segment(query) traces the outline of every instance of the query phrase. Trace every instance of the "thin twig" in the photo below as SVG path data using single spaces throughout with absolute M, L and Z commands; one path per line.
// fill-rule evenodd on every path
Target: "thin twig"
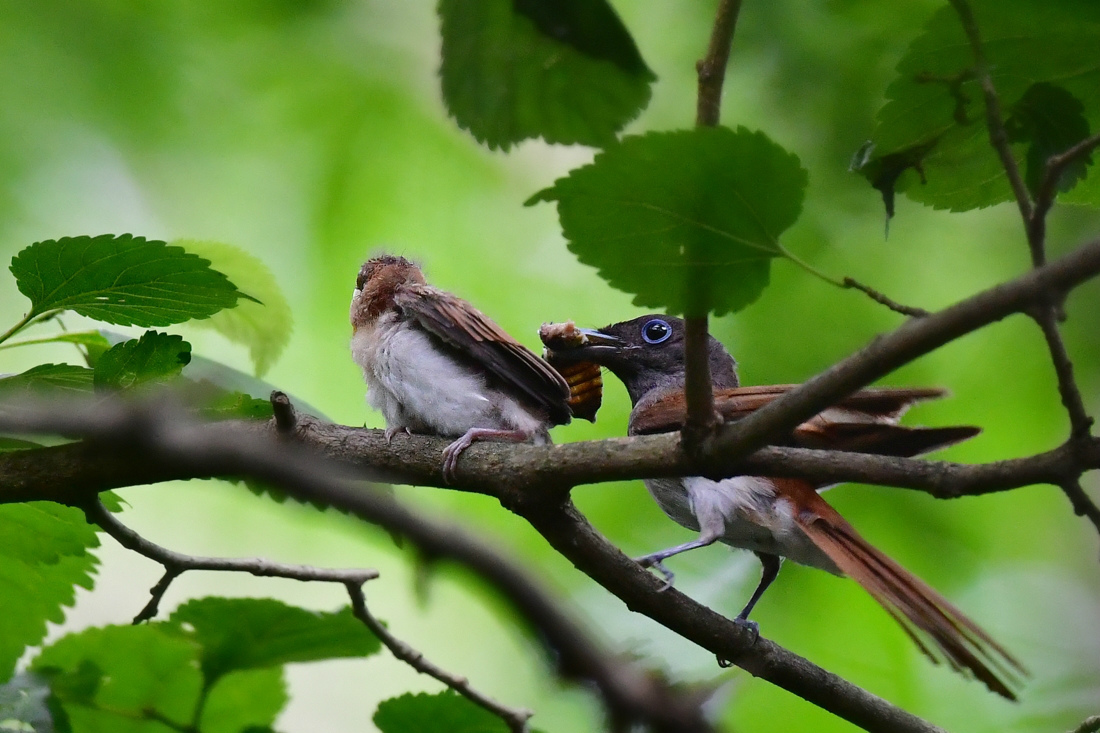
M 1060 180 L 1067 167 L 1073 163 L 1086 157 L 1100 145 L 1100 132 L 1078 143 L 1060 154 L 1052 156 L 1047 160 L 1046 167 L 1035 198 L 1035 205 L 1028 226 L 1028 241 L 1044 242 L 1046 217 L 1052 207 L 1056 197 Z
M 332 582 L 344 584 L 355 583 L 360 585 L 379 576 L 378 571 L 371 569 L 327 569 L 309 566 L 274 563 L 261 558 L 227 558 L 191 556 L 173 551 L 149 541 L 120 521 L 96 498 L 85 505 L 85 512 L 90 522 L 96 524 L 124 547 L 159 563 L 165 568 L 165 574 L 151 590 L 151 599 L 132 622 L 136 624 L 156 616 L 159 604 L 172 581 L 187 570 L 200 570 L 246 572 L 259 577 L 276 577 L 308 582 Z
M 513 733 L 523 733 L 526 729 L 526 723 L 534 714 L 528 710 L 508 707 L 473 689 L 467 679 L 451 674 L 425 659 L 424 655 L 403 641 L 393 636 L 385 626 L 369 612 L 361 585 L 350 581 L 346 586 L 351 602 L 353 613 L 387 648 L 398 659 L 404 662 L 419 672 L 430 676 L 503 720 Z
M 879 291 L 861 283 L 850 277 L 845 277 L 842 283 L 844 287 L 858 290 L 869 296 L 873 300 L 900 314 L 912 317 L 925 317 L 930 315 L 930 312 L 921 308 L 908 306 L 899 303 L 891 299 Z
M 1048 308 L 1035 318 L 1042 331 L 1050 352 L 1057 379 L 1061 400 L 1069 415 L 1073 438 L 1087 438 L 1094 420 L 1088 414 L 1074 376 L 1073 366 L 1052 314 Z
M 720 107 L 725 75 L 742 0 L 720 0 L 705 57 L 696 64 L 698 82 L 697 109 L 696 125 L 701 126 L 716 126 L 720 118 Z
M 1011 149 L 1008 134 L 1004 124 L 1000 101 L 993 83 L 981 40 L 978 26 L 972 11 L 966 0 L 950 0 L 958 15 L 975 59 L 975 72 L 983 93 L 986 111 L 986 118 L 991 144 L 1000 158 L 1026 226 L 1031 221 L 1033 205 L 1025 183 Z M 1033 249 L 1033 259 L 1036 266 L 1043 264 L 1042 253 Z
M 686 316 L 684 341 L 685 367 L 686 418 L 682 434 L 684 448 L 690 454 L 698 454 L 704 442 L 712 433 L 718 422 L 714 407 L 709 361 L 708 311 L 710 306 L 705 293 L 696 298 L 698 305 Z M 700 127 L 715 126 L 719 123 L 723 85 L 742 0 L 719 0 L 706 55 L 696 64 L 698 83 L 696 125 Z

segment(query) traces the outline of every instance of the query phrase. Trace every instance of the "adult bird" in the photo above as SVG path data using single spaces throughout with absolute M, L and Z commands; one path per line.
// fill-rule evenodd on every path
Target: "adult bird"
M 420 268 L 403 257 L 385 254 L 367 260 L 359 271 L 350 307 L 352 355 L 368 386 L 367 401 L 385 416 L 387 441 L 399 432 L 415 432 L 457 438 L 444 451 L 443 476 L 452 482 L 460 454 L 475 441 L 487 439 L 549 443 L 549 427 L 570 422 L 569 388 L 563 378 L 542 359 L 509 336 L 500 327 L 465 300 L 427 284 Z
M 822 488 L 804 480 L 755 476 L 740 476 L 716 481 L 701 477 L 646 480 L 646 487 L 665 513 L 676 522 L 700 533 L 695 540 L 639 558 L 641 565 L 659 570 L 671 584 L 672 575 L 662 563 L 674 555 L 719 541 L 755 552 L 764 567 L 760 583 L 736 619 L 746 624 L 751 610 L 778 574 L 782 558 L 837 574 L 850 576 L 874 597 L 933 661 L 939 661 L 935 649 L 957 671 L 971 673 L 995 692 L 1014 701 L 1017 674 L 1027 674 L 1021 665 L 984 631 L 937 592 L 867 542 L 817 491 Z M 607 368 L 624 382 L 633 404 L 628 430 L 631 435 L 670 431 L 681 428 L 685 415 L 684 321 L 674 317 L 648 315 L 595 330 L 579 329 L 583 337 L 548 345 L 548 359 L 554 364 L 593 362 Z M 972 427 L 914 428 L 896 425 L 901 415 L 915 401 L 942 396 L 944 390 L 880 388 L 859 391 L 796 428 L 787 442 L 791 445 L 897 456 L 915 456 L 971 437 L 980 431 Z M 796 386 L 740 387 L 734 359 L 719 341 L 709 336 L 708 356 L 717 412 L 727 421 L 739 419 Z

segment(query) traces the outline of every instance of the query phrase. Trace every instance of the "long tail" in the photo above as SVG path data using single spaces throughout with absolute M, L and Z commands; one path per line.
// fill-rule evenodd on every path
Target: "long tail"
M 1018 687 L 1027 671 L 1011 654 L 991 638 L 986 632 L 928 585 L 871 545 L 842 517 L 814 492 L 811 500 L 804 491 L 798 491 L 806 499 L 796 521 L 815 544 L 845 573 L 867 590 L 903 628 L 925 655 L 937 664 L 944 658 L 953 669 L 965 675 L 971 674 L 993 691 L 1010 700 L 1017 700 L 1013 687 Z M 806 490 L 813 491 L 809 484 L 804 484 Z

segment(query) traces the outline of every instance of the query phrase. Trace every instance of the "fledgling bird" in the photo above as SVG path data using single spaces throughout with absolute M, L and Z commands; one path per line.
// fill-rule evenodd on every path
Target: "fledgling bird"
M 1009 699 L 1016 699 L 1012 688 L 1026 671 L 1004 648 L 933 589 L 872 546 L 816 492 L 822 488 L 804 480 L 753 476 L 742 476 L 716 481 L 700 477 L 646 480 L 645 485 L 665 513 L 680 525 L 699 532 L 698 539 L 639 558 L 638 563 L 659 570 L 671 584 L 672 575 L 662 564 L 668 557 L 718 541 L 754 552 L 764 565 L 761 581 L 737 619 L 746 624 L 751 610 L 777 575 L 782 558 L 837 574 L 850 576 L 876 599 L 932 661 L 938 662 L 935 647 L 955 671 L 972 673 L 993 691 Z M 633 404 L 628 431 L 633 435 L 678 430 L 685 420 L 683 321 L 674 317 L 649 315 L 595 330 L 582 330 L 584 344 L 555 350 L 551 342 L 547 357 L 552 364 L 593 362 L 607 368 L 624 382 Z M 790 445 L 897 456 L 915 456 L 971 437 L 980 431 L 972 427 L 912 428 L 896 425 L 901 415 L 915 401 L 943 396 L 943 389 L 863 389 L 799 426 L 789 438 Z M 717 410 L 725 421 L 741 418 L 796 386 L 739 387 L 735 361 L 720 342 L 709 336 L 709 362 Z
M 350 307 L 352 357 L 361 368 L 368 387 L 367 401 L 384 415 L 387 440 L 402 431 L 458 438 L 444 451 L 443 474 L 447 481 L 453 480 L 458 458 L 473 442 L 485 439 L 549 443 L 549 427 L 570 422 L 569 387 L 563 378 L 542 359 L 509 336 L 501 328 L 466 301 L 427 284 L 419 267 L 401 256 L 383 255 L 369 259 L 360 269 Z

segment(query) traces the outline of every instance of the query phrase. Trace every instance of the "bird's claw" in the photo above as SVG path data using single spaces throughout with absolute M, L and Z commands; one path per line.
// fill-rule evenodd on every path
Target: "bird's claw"
M 442 472 L 445 483 L 449 484 L 453 483 L 456 477 L 456 472 L 458 460 L 462 453 L 473 444 L 474 440 L 467 435 L 464 435 L 446 447 L 443 453 L 443 465 Z
M 655 555 L 647 555 L 634 560 L 642 567 L 647 569 L 651 568 L 661 575 L 665 582 L 663 586 L 658 591 L 663 592 L 673 587 L 675 574 L 664 565 L 661 561 L 662 557 Z
M 407 427 L 400 427 L 394 426 L 385 428 L 384 436 L 387 444 L 391 444 L 393 439 L 397 434 L 402 433 L 407 435 L 411 435 L 411 430 Z
M 745 629 L 753 634 L 753 638 L 752 645 L 760 638 L 759 625 L 757 622 L 738 616 L 733 619 L 735 624 Z M 723 660 L 719 660 L 720 665 Z

